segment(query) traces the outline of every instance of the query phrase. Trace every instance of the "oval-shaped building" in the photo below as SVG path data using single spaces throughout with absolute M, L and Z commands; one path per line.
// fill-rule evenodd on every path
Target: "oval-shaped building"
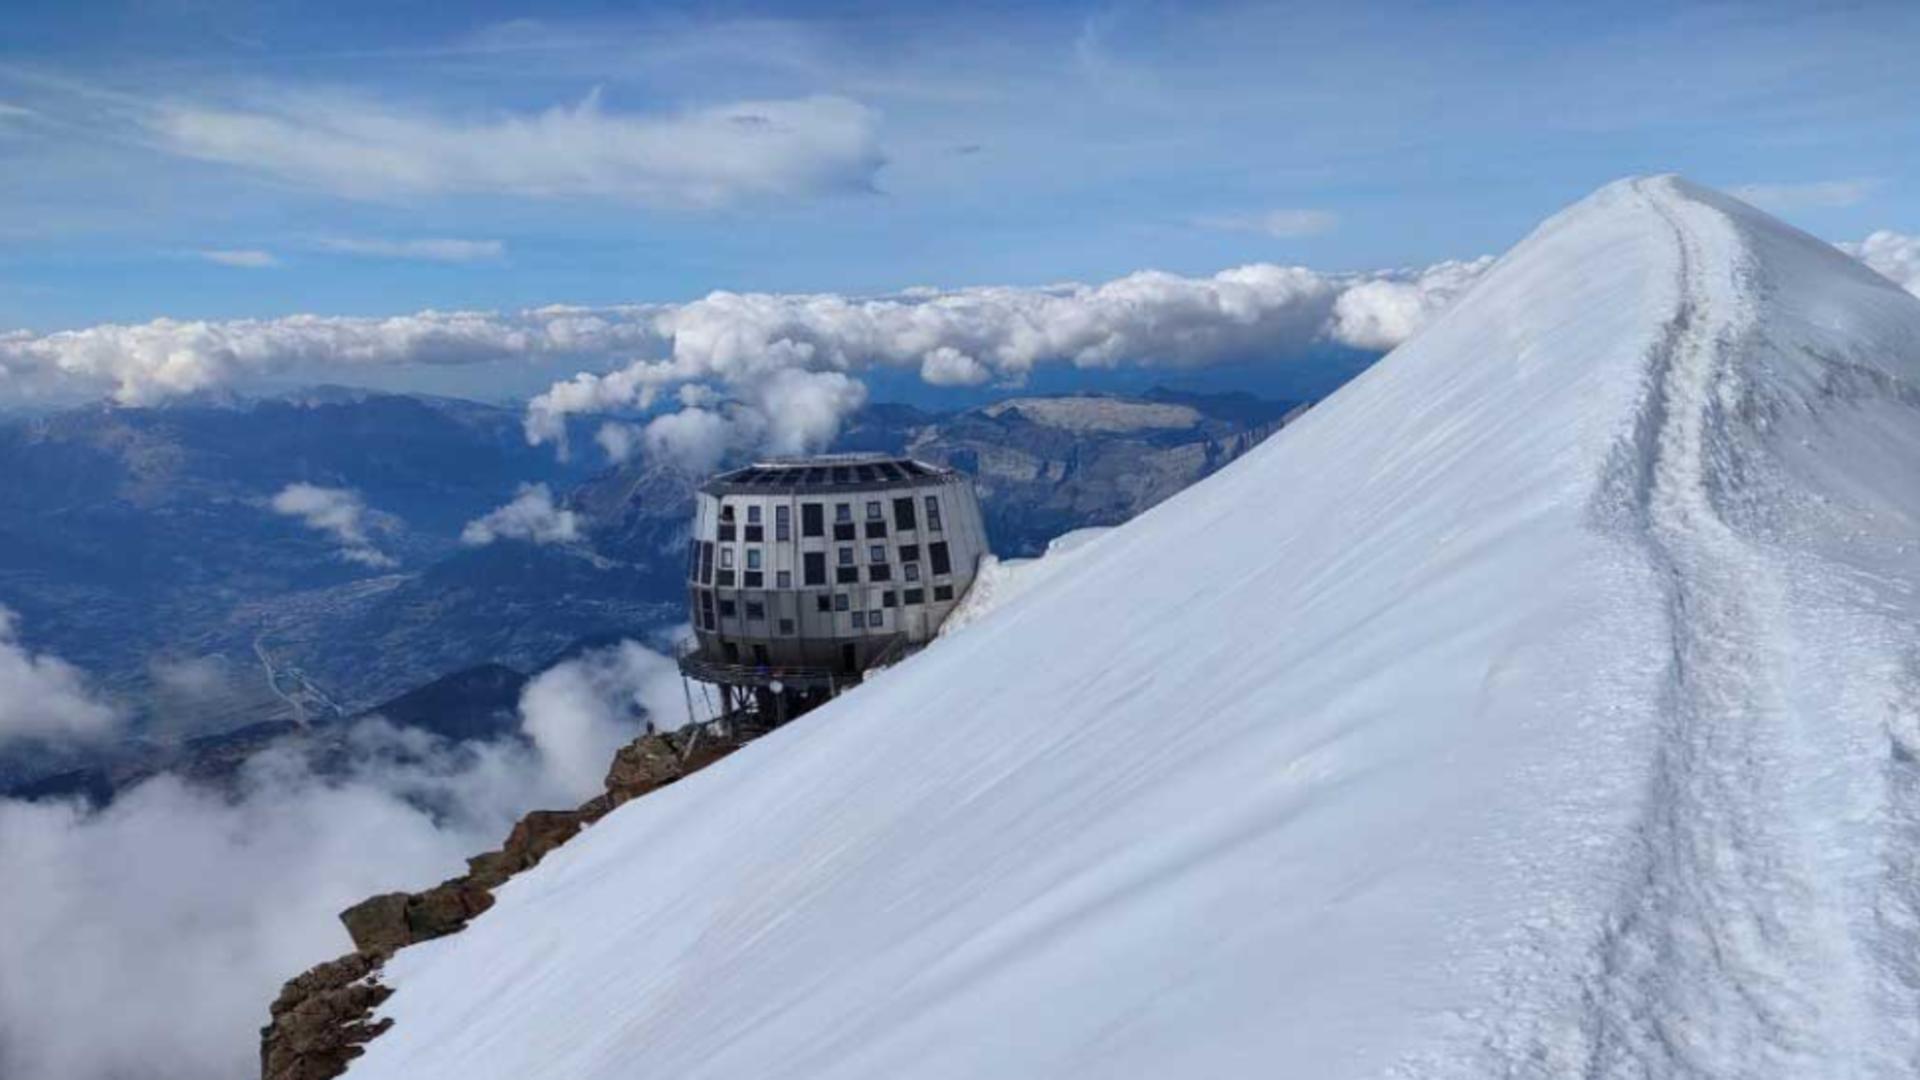
M 717 475 L 698 492 L 688 560 L 690 614 L 697 642 L 681 663 L 687 675 L 711 683 L 814 691 L 856 682 L 861 672 L 929 640 L 972 583 L 981 556 L 990 549 L 970 478 L 954 470 L 903 457 L 861 454 L 764 461 Z

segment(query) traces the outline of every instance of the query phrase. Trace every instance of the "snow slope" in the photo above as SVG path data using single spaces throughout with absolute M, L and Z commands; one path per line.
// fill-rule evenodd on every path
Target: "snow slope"
M 1544 224 L 1422 335 L 1228 469 L 1095 542 L 997 611 L 808 718 L 674 787 L 624 808 L 520 879 L 466 933 L 404 951 L 390 964 L 393 1026 L 350 1071 L 355 1080 L 588 1078 L 1859 1077 L 1913 1076 L 1920 1052 L 1920 421 L 1920 303 L 1838 253 L 1729 199 L 1671 178 L 1616 183 Z

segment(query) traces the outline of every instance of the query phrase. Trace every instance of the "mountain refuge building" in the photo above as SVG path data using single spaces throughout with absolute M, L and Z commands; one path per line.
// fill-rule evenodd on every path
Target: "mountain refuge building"
M 980 559 L 990 548 L 971 479 L 956 470 L 893 455 L 840 454 L 762 461 L 713 476 L 697 493 L 688 554 L 689 615 L 695 635 L 679 661 L 684 676 L 719 689 L 723 719 L 750 712 L 765 726 L 775 726 L 858 682 L 867 669 L 898 659 L 929 641 L 972 585 Z

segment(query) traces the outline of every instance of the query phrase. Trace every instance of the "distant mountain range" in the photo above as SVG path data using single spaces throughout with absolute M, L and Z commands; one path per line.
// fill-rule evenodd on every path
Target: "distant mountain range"
M 183 741 L 291 721 L 344 717 L 456 673 L 490 665 L 530 673 L 582 640 L 656 636 L 682 621 L 681 551 L 696 477 L 645 457 L 611 468 L 526 446 L 517 410 L 452 399 L 325 388 L 267 400 L 143 409 L 97 406 L 0 425 L 0 603 L 16 610 L 28 644 L 81 665 L 137 712 L 138 762 L 168 761 Z M 974 474 L 997 552 L 1032 555 L 1062 531 L 1123 521 L 1216 469 L 1276 430 L 1293 407 L 1240 394 L 1193 395 L 1157 390 L 1138 397 L 1018 397 L 950 414 L 880 403 L 856 413 L 835 448 L 903 451 Z M 508 540 L 466 548 L 460 530 L 531 482 L 547 484 L 584 525 L 578 542 L 543 545 Z M 295 482 L 357 491 L 366 508 L 368 538 L 396 564 L 377 568 L 341 558 L 336 540 L 270 508 L 274 495 Z M 0 786 L 100 766 L 99 756 L 23 748 L 0 756 Z M 180 663 L 212 675 L 183 697 L 167 675 Z

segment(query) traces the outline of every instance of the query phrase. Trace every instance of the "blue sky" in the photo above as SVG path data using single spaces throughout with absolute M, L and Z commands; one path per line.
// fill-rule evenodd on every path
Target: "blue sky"
M 1754 185 L 1787 218 L 1833 240 L 1919 226 L 1911 129 L 1920 10 L 1912 5 L 1020 5 L 972 5 L 236 4 L 180 0 L 126 5 L 12 4 L 0 59 L 0 328 L 42 331 L 106 321 L 678 300 L 726 289 L 873 292 L 909 286 L 1104 280 L 1145 266 L 1196 275 L 1255 260 L 1341 269 L 1410 265 L 1501 250 L 1551 210 L 1624 173 L 1676 170 L 1718 186 Z

